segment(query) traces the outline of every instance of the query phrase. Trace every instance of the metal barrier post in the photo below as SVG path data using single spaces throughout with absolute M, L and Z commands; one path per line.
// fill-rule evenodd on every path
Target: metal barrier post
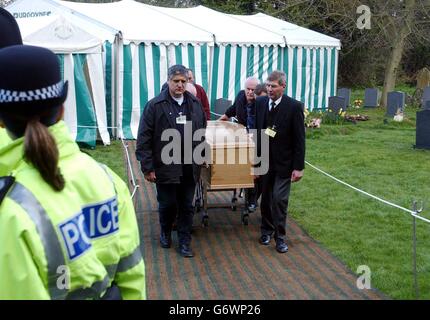
M 415 294 L 417 301 L 419 298 L 419 291 L 417 277 L 417 272 L 416 253 L 416 219 L 415 215 L 412 215 L 413 219 L 413 262 L 414 280 Z M 417 203 L 415 200 L 413 203 L 413 210 L 417 215 Z
M 123 138 L 121 138 L 121 141 L 124 149 L 125 149 L 128 167 L 128 168 L 131 178 L 130 182 L 131 182 L 134 188 L 131 197 L 133 199 L 139 187 L 140 187 L 138 183 L 137 185 L 136 183 L 133 172 L 129 154 L 128 143 L 125 142 Z

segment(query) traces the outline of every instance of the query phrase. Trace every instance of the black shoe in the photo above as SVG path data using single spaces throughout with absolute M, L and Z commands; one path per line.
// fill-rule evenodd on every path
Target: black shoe
M 191 249 L 190 245 L 184 244 L 183 244 L 179 246 L 179 253 L 184 257 L 193 257 L 194 255 Z
M 280 253 L 286 253 L 288 250 L 288 246 L 285 242 L 284 240 L 277 240 L 276 245 L 276 250 Z
M 269 235 L 262 235 L 259 240 L 259 243 L 263 245 L 269 245 L 271 238 L 271 236 Z
M 172 243 L 171 237 L 171 233 L 161 232 L 160 237 L 160 244 L 162 248 L 170 248 L 171 246 L 171 241 Z

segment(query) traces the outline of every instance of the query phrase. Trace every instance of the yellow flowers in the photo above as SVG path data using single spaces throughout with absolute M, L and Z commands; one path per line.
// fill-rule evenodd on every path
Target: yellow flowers
M 305 105 L 304 110 L 304 117 L 306 118 L 310 113 L 307 107 Z
M 363 102 L 361 99 L 357 99 L 352 103 L 354 103 L 354 107 L 357 108 L 357 109 L 361 107 Z

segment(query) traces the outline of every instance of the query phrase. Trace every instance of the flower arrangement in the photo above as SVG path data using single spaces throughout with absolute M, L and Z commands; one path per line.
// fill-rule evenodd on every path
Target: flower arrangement
M 321 119 L 319 118 L 316 118 L 312 119 L 309 123 L 308 122 L 306 126 L 310 128 L 320 128 L 321 123 Z
M 321 122 L 321 118 L 310 112 L 309 111 L 307 107 L 305 105 L 304 112 L 305 122 L 305 126 L 308 128 L 320 128 Z M 321 115 L 321 112 L 320 113 Z
M 399 108 L 398 108 L 396 113 L 393 119 L 394 121 L 398 122 L 402 122 L 404 119 L 404 115 L 401 109 Z
M 321 122 L 328 124 L 341 124 L 345 123 L 346 119 L 345 120 L 346 113 L 341 107 L 338 112 L 333 111 L 335 110 L 329 109 L 327 113 L 326 111 L 323 115 L 323 121 Z
M 358 109 L 362 106 L 363 102 L 361 99 L 357 99 L 353 101 L 354 106 L 353 107 L 357 109 Z
M 358 115 L 346 115 L 345 119 L 348 121 L 355 123 L 357 123 L 357 121 L 365 121 L 369 120 L 369 116 L 357 114 Z

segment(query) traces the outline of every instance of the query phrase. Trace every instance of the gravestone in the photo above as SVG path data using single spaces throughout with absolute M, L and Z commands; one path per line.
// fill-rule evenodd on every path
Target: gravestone
M 331 96 L 333 97 L 329 97 L 328 107 L 329 109 L 330 110 L 335 113 L 339 113 L 340 109 L 342 109 L 342 111 L 346 111 L 346 105 L 345 98 L 337 96 Z
M 428 87 L 425 87 L 423 91 L 422 104 L 423 108 L 425 106 L 427 101 L 430 101 L 430 86 L 426 86 Z
M 365 90 L 364 107 L 370 108 L 374 108 L 379 106 L 379 90 L 375 88 L 366 88 Z
M 388 116 L 392 117 L 396 115 L 397 111 L 403 112 L 404 111 L 405 101 L 405 93 L 397 91 L 393 91 L 395 92 L 389 92 L 387 98 L 387 109 L 386 116 Z
M 430 149 L 430 109 L 428 110 L 417 111 L 416 124 L 416 143 L 415 148 L 422 149 Z
M 223 115 L 226 111 L 232 104 L 232 102 L 233 101 L 222 98 L 218 99 L 215 102 L 214 112 L 219 115 Z
M 420 70 L 417 75 L 417 88 L 419 89 L 423 89 L 428 86 L 430 86 L 430 70 L 426 68 L 424 68 Z
M 337 96 L 345 98 L 345 106 L 344 110 L 351 105 L 350 96 L 351 98 L 351 90 L 347 88 L 341 88 L 337 90 L 339 91 L 338 92 Z

